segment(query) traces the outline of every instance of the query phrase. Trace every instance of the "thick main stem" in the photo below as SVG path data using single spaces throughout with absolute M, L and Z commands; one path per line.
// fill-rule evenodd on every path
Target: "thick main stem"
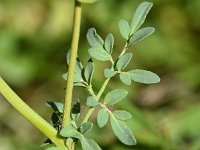
M 58 131 L 54 128 L 46 121 L 39 115 L 26 104 L 7 84 L 0 76 L 0 92 L 11 105 L 21 114 L 30 122 L 52 141 L 55 145 L 63 149 L 65 149 L 64 141 L 58 137 L 57 132 Z
M 77 54 L 79 39 L 80 33 L 81 15 L 81 3 L 76 0 L 75 0 L 74 17 L 73 27 L 72 44 L 71 42 L 70 57 L 69 68 L 67 81 L 66 86 L 66 91 L 64 107 L 64 113 L 62 125 L 64 127 L 68 125 L 70 121 L 70 115 L 72 99 L 73 86 L 73 82 L 75 69 Z

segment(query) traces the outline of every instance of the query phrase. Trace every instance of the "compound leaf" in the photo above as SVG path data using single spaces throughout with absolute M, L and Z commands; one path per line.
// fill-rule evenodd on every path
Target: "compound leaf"
M 140 27 L 144 22 L 148 13 L 153 5 L 153 3 L 149 2 L 144 2 L 142 3 L 138 6 L 134 15 L 132 19 L 131 26 L 131 34 L 132 34 L 140 28 Z
M 125 122 L 122 121 L 115 118 L 116 117 L 112 114 L 110 114 L 110 120 L 112 129 L 115 135 L 120 141 L 126 145 L 136 145 L 136 140 L 133 135 L 130 129 L 126 126 Z
M 130 46 L 138 42 L 151 35 L 155 30 L 155 28 L 151 27 L 145 27 L 147 28 L 143 28 L 139 30 L 131 36 L 129 42 L 129 46 Z
M 116 89 L 114 90 L 113 90 L 110 92 L 106 94 L 105 99 L 105 104 L 112 105 L 116 104 L 117 103 L 126 97 L 128 93 L 126 90 L 122 89 Z
M 101 108 L 103 109 L 100 109 L 97 115 L 97 122 L 99 127 L 101 128 L 105 126 L 108 121 L 109 115 L 106 109 L 105 108 Z
M 127 41 L 129 39 L 130 29 L 130 27 L 127 21 L 123 19 L 122 19 L 118 22 L 118 26 L 121 34 L 123 38 L 125 38 Z
M 132 57 L 132 53 L 127 53 L 125 54 L 120 57 L 119 58 L 116 65 L 117 69 L 120 70 L 124 69 L 129 63 Z
M 97 47 L 93 47 L 88 50 L 88 51 L 90 55 L 96 59 L 101 61 L 105 61 L 110 60 L 111 57 L 109 53 L 102 48 Z

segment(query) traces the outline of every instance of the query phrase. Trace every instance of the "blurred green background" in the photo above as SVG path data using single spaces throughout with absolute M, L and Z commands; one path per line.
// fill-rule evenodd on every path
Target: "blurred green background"
M 134 68 L 150 70 L 158 74 L 161 78 L 161 83 L 153 85 L 145 85 L 134 83 L 130 86 L 126 86 L 120 82 L 117 77 L 111 81 L 108 89 L 123 87 L 129 91 L 129 97 L 117 105 L 118 109 L 125 109 L 131 112 L 134 117 L 128 123 L 138 141 L 138 145 L 134 147 L 125 146 L 116 140 L 108 124 L 102 131 L 98 127 L 94 128 L 95 133 L 88 136 L 94 137 L 104 150 L 200 150 L 200 63 L 199 59 L 200 53 L 199 49 L 200 35 L 200 0 L 152 0 L 154 5 L 143 26 L 153 26 L 157 29 L 154 34 L 143 41 L 135 45 L 131 50 L 133 53 L 133 60 L 129 66 L 130 69 Z M 51 110 L 45 106 L 45 101 L 63 101 L 65 82 L 60 76 L 66 72 L 65 57 L 66 52 L 70 47 L 73 10 L 73 0 L 0 0 L 0 74 L 25 101 L 36 111 L 43 116 L 46 120 L 50 121 Z M 83 5 L 83 12 L 80 45 L 79 46 L 79 55 L 84 65 L 89 57 L 87 50 L 89 47 L 85 37 L 88 28 L 95 27 L 99 35 L 104 38 L 110 32 L 114 33 L 115 41 L 115 50 L 117 55 L 125 42 L 120 35 L 117 26 L 118 21 L 122 18 L 130 21 L 135 9 L 142 0 L 101 0 L 93 5 Z M 42 143 L 46 138 L 17 112 L 0 96 L 0 150 L 37 150 Z M 96 61 L 96 69 L 94 83 L 94 87 L 98 90 L 104 80 L 102 69 L 108 65 Z M 79 88 L 75 88 L 74 92 L 75 98 L 79 97 L 82 103 L 84 104 L 87 93 L 83 90 Z

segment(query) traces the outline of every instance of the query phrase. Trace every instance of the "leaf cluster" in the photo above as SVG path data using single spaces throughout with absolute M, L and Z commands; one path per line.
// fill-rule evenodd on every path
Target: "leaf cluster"
M 130 47 L 152 34 L 156 30 L 152 27 L 145 27 L 140 29 L 145 20 L 148 13 L 153 5 L 151 2 L 144 2 L 139 5 L 134 14 L 131 22 L 129 25 L 128 21 L 121 19 L 118 24 L 119 30 L 122 36 L 125 40 L 125 45 L 121 52 L 117 58 L 113 58 L 112 54 L 114 50 L 114 37 L 112 33 L 107 34 L 106 38 L 104 39 L 98 34 L 95 28 L 90 28 L 87 33 L 86 37 L 90 46 L 88 52 L 92 58 L 91 57 L 86 63 L 85 68 L 78 57 L 76 63 L 76 68 L 74 74 L 74 86 L 79 86 L 83 87 L 88 91 L 89 95 L 87 98 L 86 103 L 89 108 L 89 112 L 95 110 L 98 105 L 99 109 L 97 115 L 97 123 L 100 128 L 104 128 L 109 121 L 111 126 L 111 127 L 115 135 L 120 141 L 126 145 L 136 145 L 136 140 L 132 133 L 130 129 L 126 124 L 125 121 L 131 119 L 132 115 L 125 110 L 110 110 L 109 108 L 115 105 L 120 102 L 127 97 L 128 93 L 125 89 L 115 89 L 105 94 L 105 97 L 102 97 L 102 93 L 103 93 L 106 87 L 109 80 L 113 77 L 118 74 L 120 79 L 124 84 L 129 85 L 133 82 L 131 81 L 138 82 L 148 84 L 156 83 L 160 81 L 160 79 L 155 73 L 148 71 L 140 69 L 132 69 L 127 71 L 126 68 L 131 61 L 133 54 L 127 51 Z M 71 113 L 71 121 L 69 125 L 63 128 L 60 127 L 62 118 L 63 110 L 63 105 L 59 103 L 53 102 L 48 102 L 48 104 L 53 110 L 52 121 L 54 126 L 58 131 L 59 135 L 66 140 L 66 142 L 72 141 L 73 142 L 80 142 L 83 150 L 99 150 L 101 149 L 96 142 L 92 139 L 86 137 L 86 133 L 92 130 L 93 124 L 89 120 L 91 113 L 86 113 L 83 121 L 79 124 L 77 120 L 80 119 L 80 103 L 81 102 L 77 101 L 72 108 Z M 93 58 L 100 61 L 109 61 L 111 64 L 110 68 L 104 68 L 104 75 L 106 80 L 99 91 L 98 94 L 93 90 L 92 85 L 93 74 L 95 70 L 95 66 L 92 57 Z M 80 2 L 91 3 L 97 0 L 79 0 Z M 58 150 L 55 146 L 51 146 L 48 150 Z M 63 79 L 67 80 L 68 72 L 63 75 Z M 66 59 L 67 57 L 67 63 L 69 66 L 69 59 L 70 53 L 68 53 Z M 103 99 L 101 102 L 98 100 Z

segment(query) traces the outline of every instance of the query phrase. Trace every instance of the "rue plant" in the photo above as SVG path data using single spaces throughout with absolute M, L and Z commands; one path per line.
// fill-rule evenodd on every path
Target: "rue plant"
M 92 139 L 87 136 L 86 132 L 92 132 L 93 123 L 89 119 L 98 105 L 97 116 L 96 115 L 98 127 L 102 128 L 109 123 L 115 136 L 124 144 L 131 146 L 136 144 L 136 140 L 130 129 L 126 124 L 125 121 L 131 119 L 132 115 L 125 110 L 117 110 L 113 109 L 115 105 L 127 97 L 128 92 L 121 88 L 112 90 L 105 94 L 105 90 L 109 82 L 114 76 L 118 76 L 122 83 L 129 85 L 133 82 L 138 82 L 147 84 L 151 84 L 159 82 L 160 78 L 152 72 L 140 69 L 136 69 L 126 70 L 127 65 L 129 64 L 132 58 L 132 52 L 127 50 L 138 42 L 152 34 L 156 30 L 152 27 L 141 27 L 145 20 L 148 13 L 153 5 L 151 2 L 142 2 L 137 8 L 130 23 L 128 21 L 121 19 L 118 23 L 118 27 L 125 44 L 118 57 L 113 57 L 113 53 L 117 53 L 114 48 L 114 38 L 111 32 L 108 34 L 104 40 L 99 34 L 98 36 L 96 29 L 92 28 L 88 30 L 86 37 L 90 46 L 88 52 L 91 57 L 84 67 L 77 55 L 80 31 L 81 13 L 81 3 L 93 3 L 98 0 L 75 0 L 74 16 L 73 35 L 70 51 L 66 55 L 67 60 L 66 62 L 69 67 L 68 72 L 63 75 L 63 77 L 66 81 L 66 92 L 64 104 L 56 102 L 47 102 L 47 105 L 53 109 L 52 119 L 52 126 L 47 122 L 21 100 L 11 89 L 1 77 L 0 80 L 0 92 L 13 107 L 17 110 L 37 128 L 49 138 L 41 147 L 42 149 L 51 150 L 74 150 L 79 141 L 83 150 L 101 150 L 100 146 Z M 110 62 L 110 67 L 104 69 L 105 80 L 98 92 L 93 89 L 93 74 L 95 70 L 95 65 L 92 59 L 95 59 L 104 62 Z M 76 101 L 74 105 L 72 105 L 72 92 L 74 86 L 79 86 L 84 88 L 89 95 L 86 100 L 82 99 Z M 82 102 L 88 106 L 88 111 L 80 116 Z M 102 95 L 106 95 L 103 98 Z

